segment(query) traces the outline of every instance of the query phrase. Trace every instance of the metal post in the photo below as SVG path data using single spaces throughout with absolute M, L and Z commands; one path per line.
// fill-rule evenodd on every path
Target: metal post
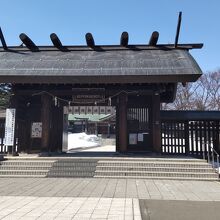
M 204 160 L 205 158 L 205 149 L 204 151 L 205 145 L 205 140 L 202 145 L 203 157 Z
M 218 177 L 219 179 L 219 175 L 220 173 L 219 170 L 220 172 L 219 168 L 220 170 L 219 163 L 219 155 L 217 153 L 217 167 Z
M 214 168 L 215 167 L 214 164 L 214 149 L 212 149 L 212 167 Z

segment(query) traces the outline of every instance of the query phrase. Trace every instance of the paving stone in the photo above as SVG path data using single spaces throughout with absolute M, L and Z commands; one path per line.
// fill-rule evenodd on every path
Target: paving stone
M 28 179 L 27 183 L 25 178 L 17 179 L 18 178 L 0 179 L 0 183 L 5 191 L 0 190 L 0 218 L 15 219 L 22 216 L 21 220 L 33 218 L 46 219 L 70 219 L 70 215 L 74 219 L 88 219 L 95 215 L 101 219 L 130 219 L 129 216 L 133 216 L 133 219 L 140 219 L 139 203 L 138 198 L 148 198 L 162 200 L 203 201 L 220 201 L 220 184 L 216 182 L 196 181 L 186 181 L 162 180 L 164 181 L 154 180 L 106 179 L 101 181 L 97 179 L 74 179 L 66 181 L 59 178 L 49 179 L 44 179 L 39 181 Z M 24 187 L 32 183 L 35 184 L 34 190 L 30 191 L 29 187 Z M 49 191 L 46 197 L 43 196 L 45 191 L 45 186 Z M 20 192 L 16 194 L 10 187 L 15 188 Z M 67 187 L 68 190 L 65 190 L 60 186 Z M 86 197 L 78 197 L 83 194 Z M 57 184 L 52 184 L 53 180 Z M 135 190 L 131 194 L 130 190 Z
M 91 217 L 91 219 L 107 219 L 108 215 L 109 214 L 92 214 Z
M 109 215 L 107 219 L 110 220 L 124 220 L 124 215 Z

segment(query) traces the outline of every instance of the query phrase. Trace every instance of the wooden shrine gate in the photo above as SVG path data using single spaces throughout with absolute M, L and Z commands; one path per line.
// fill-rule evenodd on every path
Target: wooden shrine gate
M 204 150 L 205 154 L 213 148 L 220 154 L 220 111 L 209 111 L 211 112 L 203 111 L 160 111 L 161 121 L 161 153 L 166 154 L 176 154 L 198 156 L 202 156 Z M 128 150 L 143 151 L 152 151 L 152 120 L 150 116 L 151 109 L 148 104 L 145 106 L 129 106 L 127 110 L 128 126 L 128 140 L 130 134 L 136 137 L 137 144 L 129 144 L 129 139 L 128 142 Z M 23 146 L 27 145 L 24 137 L 28 135 L 25 131 L 25 125 L 26 121 L 19 120 L 19 128 L 17 125 L 15 132 L 16 152 L 24 151 Z M 5 124 L 4 120 L 1 120 L 0 125 L 0 153 L 8 153 L 8 149 L 6 149 L 3 142 L 4 140 L 4 130 Z

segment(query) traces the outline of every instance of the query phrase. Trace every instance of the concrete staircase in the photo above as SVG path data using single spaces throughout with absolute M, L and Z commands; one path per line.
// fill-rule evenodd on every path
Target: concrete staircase
M 94 177 L 101 178 L 105 177 L 106 178 L 133 178 L 156 179 L 166 179 L 189 180 L 218 180 L 218 175 L 212 167 L 205 160 L 191 159 L 180 159 L 158 158 L 151 158 L 143 160 L 139 159 L 133 160 L 99 160 L 96 169 Z
M 95 172 L 98 160 L 92 159 L 76 159 L 72 158 L 74 159 L 59 159 L 55 162 L 53 164 L 47 175 L 47 177 L 70 177 L 74 178 L 75 177 L 93 177 Z
M 188 180 L 218 180 L 218 175 L 212 167 L 205 160 L 193 159 L 185 159 L 181 158 L 177 159 L 168 158 L 121 158 L 117 157 L 107 158 L 85 158 L 63 157 L 40 157 L 30 158 L 10 157 L 6 159 L 8 160 L 0 161 L 0 177 L 61 177 L 70 178 L 79 177 L 112 178 L 133 178 L 156 179 L 165 179 Z
M 0 177 L 46 177 L 54 162 L 54 160 L 47 160 L 39 159 L 39 160 L 28 158 L 22 159 L 24 158 L 18 158 L 14 159 L 10 159 L 6 160 L 0 162 Z

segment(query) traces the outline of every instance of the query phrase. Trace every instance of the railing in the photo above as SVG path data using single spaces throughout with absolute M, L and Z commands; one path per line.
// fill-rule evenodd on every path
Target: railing
M 217 152 L 210 143 L 207 143 L 207 145 L 204 141 L 203 148 L 203 159 L 208 159 L 207 160 L 209 164 L 211 164 L 213 169 L 215 169 L 218 174 L 218 178 L 219 178 L 220 170 L 219 155 Z M 207 157 L 207 158 L 206 157 L 205 152 L 207 152 Z M 205 148 L 207 147 L 207 151 L 206 150 Z M 210 151 L 211 149 L 211 153 Z

